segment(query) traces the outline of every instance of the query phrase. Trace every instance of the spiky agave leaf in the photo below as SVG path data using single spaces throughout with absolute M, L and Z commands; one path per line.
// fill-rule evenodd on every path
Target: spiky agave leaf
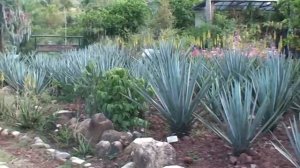
M 290 125 L 290 128 L 285 125 L 284 126 L 289 139 L 290 143 L 294 150 L 294 155 L 283 146 L 275 136 L 276 142 L 271 142 L 275 148 L 277 150 L 288 160 L 292 163 L 295 167 L 300 168 L 300 141 L 299 122 L 299 117 L 298 120 L 297 120 L 294 115 L 293 120 L 290 119 L 289 121 Z

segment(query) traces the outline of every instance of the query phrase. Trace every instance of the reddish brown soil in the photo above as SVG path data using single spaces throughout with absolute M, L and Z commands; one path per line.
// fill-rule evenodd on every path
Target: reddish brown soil
M 176 149 L 177 159 L 176 164 L 189 168 L 291 168 L 293 167 L 270 143 L 273 138 L 269 133 L 261 136 L 257 140 L 252 146 L 251 150 L 247 154 L 237 158 L 237 162 L 233 163 L 230 159 L 232 155 L 230 146 L 226 142 L 209 130 L 205 129 L 203 125 L 199 124 L 193 130 L 190 136 L 182 138 L 179 142 L 171 144 Z M 147 117 L 147 119 L 151 124 L 149 129 L 145 130 L 144 134 L 160 141 L 166 141 L 166 137 L 168 136 L 168 128 L 166 123 L 158 114 L 153 114 Z M 95 159 L 90 160 L 95 168 L 117 168 L 122 166 L 131 160 L 130 156 L 124 154 L 116 159 L 109 160 Z M 283 128 L 280 124 L 274 132 L 274 135 L 280 140 L 282 144 L 293 152 L 289 144 L 287 136 Z M 286 122 L 290 115 L 287 115 L 283 121 Z M 243 156 L 250 158 L 247 161 Z M 79 106 L 74 108 L 80 108 Z
M 50 158 L 45 153 L 45 152 L 40 150 L 27 148 L 25 147 L 20 147 L 19 144 L 10 138 L 6 138 L 0 137 L 0 148 L 11 155 L 16 159 L 11 162 L 13 163 L 8 163 L 10 167 L 27 168 L 56 168 L 61 164 L 56 161 Z M 14 164 L 18 164 L 16 165 L 14 167 Z
M 251 159 L 249 160 L 244 159 L 243 156 L 237 158 L 237 163 L 233 164 L 230 160 L 231 153 L 231 149 L 226 142 L 217 136 L 213 133 L 207 130 L 203 130 L 203 126 L 200 125 L 192 131 L 192 136 L 183 138 L 178 142 L 171 145 L 176 149 L 177 159 L 177 164 L 185 167 L 194 168 L 249 168 L 256 165 L 256 168 L 291 168 L 293 167 L 270 143 L 272 136 L 268 134 L 258 138 L 251 149 L 251 151 L 244 156 L 250 156 Z M 167 134 L 165 122 L 157 116 L 151 116 L 150 122 L 154 123 L 152 127 L 150 127 L 150 134 L 157 139 L 161 140 L 165 140 Z M 282 126 L 281 125 L 275 130 L 274 135 L 289 149 L 290 149 L 287 136 Z M 201 133 L 196 134 L 194 130 L 200 130 L 202 129 Z

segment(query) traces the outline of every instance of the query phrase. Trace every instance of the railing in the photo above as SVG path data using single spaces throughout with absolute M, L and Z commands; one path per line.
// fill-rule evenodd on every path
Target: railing
M 50 35 L 33 35 L 30 37 L 34 38 L 34 46 L 36 51 L 39 52 L 62 52 L 67 50 L 76 49 L 80 48 L 82 44 L 82 42 L 83 36 L 68 36 Z M 77 39 L 77 44 L 38 44 L 37 39 L 39 38 L 61 38 L 66 40 L 69 39 Z

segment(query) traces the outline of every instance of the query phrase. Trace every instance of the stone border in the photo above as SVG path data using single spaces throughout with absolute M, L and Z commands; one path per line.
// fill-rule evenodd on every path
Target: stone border
M 52 149 L 50 145 L 43 142 L 41 138 L 37 137 L 36 137 L 33 139 L 22 133 L 18 131 L 15 131 L 8 129 L 0 127 L 0 136 L 17 139 L 19 141 L 17 142 L 25 141 L 29 143 L 27 144 L 31 144 L 30 146 L 31 148 L 35 148 L 44 149 L 47 154 L 54 159 L 63 163 L 69 161 L 71 162 L 73 166 L 77 166 L 87 168 L 93 168 L 91 163 L 89 163 L 84 160 L 77 157 L 72 156 L 68 153 L 66 152 L 62 152 L 58 150 L 54 149 Z M 34 141 L 34 143 L 31 142 Z M 2 166 L 1 164 L 0 167 Z

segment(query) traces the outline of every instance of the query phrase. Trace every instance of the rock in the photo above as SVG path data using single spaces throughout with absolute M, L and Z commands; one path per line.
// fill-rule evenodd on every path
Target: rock
M 93 158 L 93 156 L 92 155 L 88 155 L 84 158 L 89 159 Z
M 137 138 L 125 149 L 125 153 L 129 152 L 132 153 L 133 159 L 134 164 L 135 163 L 136 167 L 153 168 L 160 168 L 165 166 L 174 164 L 176 156 L 176 154 L 175 150 L 171 145 L 166 142 L 163 142 L 157 141 L 152 138 Z
M 239 157 L 239 159 L 240 163 L 245 164 L 247 164 L 252 163 L 252 159 L 253 160 L 251 156 L 247 155 L 246 153 L 242 153 Z
M 33 148 L 48 148 L 46 149 L 50 148 L 50 145 L 43 143 L 38 143 L 40 142 L 36 143 L 35 143 L 30 146 Z
M 4 86 L 1 90 L 2 93 L 9 94 L 14 94 L 15 92 L 15 91 L 12 87 L 8 86 Z
M 55 155 L 56 150 L 54 149 L 46 149 L 46 153 L 52 156 L 53 158 Z
M 78 124 L 79 123 L 77 118 L 72 118 L 72 120 L 71 118 L 67 124 L 69 127 L 70 128 L 74 130 L 74 128 L 75 130 Z
M 234 156 L 230 156 L 229 161 L 230 159 L 230 163 L 234 165 L 237 164 L 238 159 L 236 159 L 238 158 Z
M 19 143 L 23 145 L 27 145 L 27 144 L 31 143 L 32 139 L 28 136 L 26 135 L 22 135 L 24 136 L 19 137 Z
M 142 137 L 142 134 L 140 132 L 136 131 L 134 131 L 133 134 L 133 139 L 140 138 Z
M 132 141 L 132 136 L 129 136 L 131 135 L 125 132 L 119 132 L 115 130 L 107 130 L 105 131 L 104 131 L 102 135 L 101 140 L 112 142 L 116 141 L 120 141 L 124 146 L 128 146 Z
M 135 163 L 134 162 L 130 162 L 121 167 L 122 168 L 135 168 Z
M 257 165 L 256 164 L 252 164 L 251 163 L 250 168 L 257 168 Z
M 8 163 L 4 162 L 0 162 L 0 165 L 6 165 Z
M 110 151 L 111 147 L 111 145 L 109 141 L 100 141 L 96 146 L 96 155 L 99 157 L 104 157 L 108 155 Z
M 176 165 L 172 165 L 163 167 L 164 168 L 184 168 L 184 167 Z
M 89 163 L 87 163 L 82 166 L 86 167 L 89 167 L 93 164 Z
M 0 168 L 10 168 L 8 166 L 4 165 L 0 165 Z
M 1 128 L 0 126 L 0 133 L 3 129 L 2 126 Z
M 18 131 L 12 131 L 11 134 L 14 138 L 17 138 L 21 133 Z
M 3 129 L 1 133 L 2 136 L 8 136 L 9 134 L 9 130 L 7 129 Z
M 61 111 L 54 112 L 54 114 L 57 118 L 57 123 L 63 125 L 63 124 L 67 124 L 73 117 L 76 117 L 76 112 L 67 110 L 59 110 Z
M 114 154 L 118 154 L 122 152 L 123 150 L 123 146 L 121 142 L 119 141 L 115 141 L 111 143 L 111 152 Z
M 77 133 L 81 133 L 92 145 L 96 145 L 101 139 L 103 132 L 107 130 L 113 129 L 113 123 L 104 116 L 104 114 L 100 113 L 99 114 L 95 114 L 91 119 L 86 119 L 78 124 L 78 127 L 75 132 Z
M 39 137 L 35 137 L 34 139 L 34 143 L 44 143 L 42 139 Z
M 55 154 L 55 158 L 59 160 L 62 160 L 70 158 L 71 156 L 69 153 L 65 152 L 56 151 Z
M 71 157 L 70 160 L 72 164 L 78 165 L 82 165 L 85 161 L 79 158 L 75 157 Z
M 190 157 L 184 157 L 183 160 L 184 163 L 187 164 L 192 164 L 193 163 L 193 159 Z

